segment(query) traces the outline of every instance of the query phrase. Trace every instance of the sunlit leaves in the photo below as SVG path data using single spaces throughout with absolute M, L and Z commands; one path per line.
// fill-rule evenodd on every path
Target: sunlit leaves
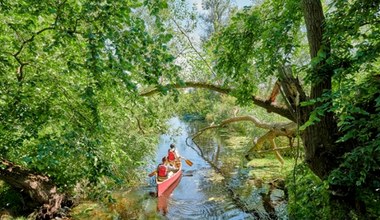
M 242 95 L 242 100 L 257 90 L 258 83 L 255 79 L 262 79 L 270 75 L 276 75 L 278 66 L 290 63 L 294 56 L 299 43 L 299 38 L 301 19 L 301 14 L 298 1 L 266 1 L 261 4 L 254 5 L 251 9 L 240 12 L 233 18 L 229 26 L 213 37 L 217 43 L 214 51 L 216 59 L 216 66 L 221 77 L 227 84 L 234 85 L 245 84 L 238 93 Z
M 328 35 L 331 36 L 331 43 L 334 53 L 334 64 L 338 66 L 335 68 L 342 68 L 338 75 L 346 74 L 349 72 L 361 70 L 367 71 L 372 68 L 369 63 L 373 62 L 379 57 L 380 33 L 380 29 L 378 24 L 380 21 L 379 11 L 380 9 L 378 1 L 351 1 L 337 0 L 331 2 L 327 17 L 329 21 L 326 26 L 328 31 Z
M 49 175 L 61 186 L 70 187 L 83 178 L 96 183 L 103 175 L 112 178 L 116 181 L 125 178 L 133 179 L 134 172 L 154 146 L 156 137 L 153 128 L 159 124 L 158 115 L 153 114 L 152 104 L 138 97 L 137 88 L 143 85 L 157 85 L 163 77 L 172 81 L 178 68 L 172 64 L 173 58 L 166 45 L 173 36 L 163 29 L 160 10 L 168 7 L 166 1 L 146 2 L 146 8 L 142 1 L 102 1 L 71 0 L 67 1 L 14 1 L 7 3 L 0 8 L 1 30 L 0 80 L 1 84 L 0 93 L 0 142 L 0 150 L 1 156 L 39 172 Z M 141 18 L 141 14 L 147 13 L 151 11 L 156 23 L 149 24 Z M 152 34 L 154 28 L 161 29 L 160 34 Z M 125 177 L 126 169 L 130 170 L 130 176 Z

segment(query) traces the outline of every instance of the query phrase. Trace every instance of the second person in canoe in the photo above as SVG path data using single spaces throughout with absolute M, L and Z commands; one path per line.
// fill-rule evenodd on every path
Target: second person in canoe
M 182 157 L 179 154 L 176 148 L 174 143 L 172 143 L 171 145 L 170 143 L 170 148 L 169 148 L 167 157 L 168 161 L 168 163 L 177 168 L 178 168 L 180 161 Z

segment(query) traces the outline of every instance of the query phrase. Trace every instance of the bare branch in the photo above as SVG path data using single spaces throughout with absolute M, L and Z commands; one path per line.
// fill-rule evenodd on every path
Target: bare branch
M 231 89 L 221 87 L 221 86 L 211 84 L 203 82 L 183 82 L 185 83 L 177 84 L 171 84 L 165 85 L 165 87 L 170 88 L 178 88 L 176 89 L 183 88 L 202 88 L 218 92 L 224 94 L 229 94 L 231 91 Z M 155 88 L 149 91 L 140 93 L 141 96 L 150 96 L 154 94 L 159 92 L 159 88 Z
M 190 45 L 193 49 L 198 55 L 208 68 L 210 71 L 214 76 L 216 75 L 212 69 L 212 68 L 209 64 L 203 57 L 200 53 L 195 47 L 192 42 L 190 38 L 183 30 L 179 25 L 173 18 L 172 20 L 180 31 L 187 39 Z
M 237 122 L 248 121 L 252 122 L 256 127 L 269 130 L 274 131 L 276 136 L 277 135 L 289 136 L 293 135 L 296 128 L 296 124 L 292 122 L 286 123 L 269 123 L 261 122 L 260 120 L 253 116 L 237 116 L 239 117 L 235 117 L 224 120 L 219 124 L 217 125 L 212 125 L 204 128 L 198 131 L 192 138 L 194 139 L 200 135 L 205 131 L 211 129 L 223 127 L 229 124 Z
M 286 106 L 276 105 L 267 100 L 264 100 L 256 96 L 251 96 L 251 99 L 255 105 L 259 106 L 267 110 L 269 113 L 272 112 L 282 116 L 294 122 L 296 122 L 296 118 L 294 118 L 290 111 Z
M 264 100 L 256 96 L 252 96 L 251 99 L 254 104 L 263 108 L 267 109 L 268 112 L 273 112 L 282 116 L 290 120 L 295 122 L 296 120 L 291 113 L 287 107 L 285 106 L 276 105 L 267 100 Z M 175 89 L 184 88 L 201 88 L 210 90 L 218 92 L 224 94 L 231 95 L 232 89 L 223 87 L 218 85 L 215 85 L 204 82 L 184 82 L 182 83 L 165 85 L 164 87 L 171 88 L 177 88 Z M 157 87 L 155 88 L 145 92 L 140 93 L 141 96 L 150 96 L 154 94 L 159 92 L 159 89 Z
M 247 152 L 245 157 L 250 161 L 250 155 L 254 152 L 261 149 L 264 143 L 264 142 L 268 141 L 272 148 L 273 149 L 277 149 L 276 142 L 275 144 L 274 140 L 277 136 L 281 136 L 292 137 L 295 135 L 296 127 L 296 123 L 292 122 L 288 123 L 268 123 L 262 122 L 254 116 L 239 116 L 223 120 L 219 125 L 211 125 L 200 130 L 196 134 L 192 136 L 192 140 L 204 133 L 206 130 L 223 127 L 227 125 L 227 124 L 244 121 L 249 121 L 253 123 L 256 127 L 261 128 L 268 130 L 268 132 L 259 138 L 254 144 Z M 276 157 L 281 164 L 284 164 L 284 160 L 281 155 L 277 150 L 273 150 Z
M 52 25 L 51 27 L 47 27 L 40 30 L 32 34 L 32 35 L 29 39 L 25 40 L 23 40 L 19 49 L 13 54 L 12 55 L 16 60 L 19 64 L 19 66 L 17 69 L 17 79 L 20 83 L 23 80 L 24 76 L 23 70 L 26 65 L 28 65 L 28 63 L 26 62 L 21 61 L 21 60 L 19 57 L 20 54 L 28 43 L 32 42 L 36 36 L 48 30 L 51 30 L 55 28 Z M 13 28 L 12 25 L 9 24 L 10 27 L 15 31 L 17 36 L 19 36 L 19 35 L 16 29 Z

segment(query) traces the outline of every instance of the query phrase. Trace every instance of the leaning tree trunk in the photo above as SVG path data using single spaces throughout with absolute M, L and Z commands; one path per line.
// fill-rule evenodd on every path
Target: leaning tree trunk
M 65 198 L 64 194 L 58 192 L 56 187 L 49 177 L 42 175 L 37 174 L 27 169 L 23 168 L 8 161 L 4 159 L 0 159 L 0 179 L 4 181 L 11 186 L 22 190 L 29 195 L 31 199 L 39 205 L 40 205 L 40 209 L 37 216 L 38 219 L 51 219 L 58 212 L 62 202 Z

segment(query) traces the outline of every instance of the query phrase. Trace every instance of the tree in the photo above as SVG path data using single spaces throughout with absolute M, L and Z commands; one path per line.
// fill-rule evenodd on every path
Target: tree
M 15 188 L 20 188 L 29 193 L 41 207 L 40 218 L 50 218 L 55 214 L 65 196 L 77 183 L 88 182 L 92 186 L 101 183 L 133 182 L 139 173 L 134 171 L 143 163 L 147 154 L 153 149 L 156 137 L 154 128 L 159 128 L 158 113 L 152 104 L 139 98 L 137 88 L 142 85 L 158 85 L 161 78 L 172 81 L 177 68 L 172 62 L 174 58 L 168 51 L 166 45 L 172 36 L 163 29 L 163 21 L 158 14 L 168 7 L 167 1 L 86 1 L 33 1 L 0 1 L 0 16 L 1 43 L 0 66 L 0 121 L 0 179 Z M 149 14 L 154 22 L 148 24 L 139 17 L 143 13 Z M 125 170 L 129 170 L 129 175 L 125 179 Z
M 370 126 L 366 126 L 365 130 L 370 129 L 373 140 L 364 142 L 353 137 L 347 139 L 339 126 L 342 122 L 337 115 L 338 111 L 339 96 L 342 90 L 338 88 L 339 81 L 350 75 L 354 75 L 364 71 L 368 77 L 365 81 L 372 82 L 376 75 L 372 64 L 378 62 L 379 53 L 374 51 L 380 41 L 373 39 L 373 32 L 378 32 L 376 13 L 378 3 L 364 3 L 356 0 L 350 3 L 343 1 L 333 1 L 331 6 L 334 10 L 329 13 L 329 19 L 325 18 L 323 8 L 320 1 L 303 0 L 299 5 L 297 1 L 268 1 L 246 13 L 242 13 L 223 33 L 217 48 L 218 68 L 240 85 L 248 85 L 242 86 L 237 97 L 245 101 L 248 95 L 255 91 L 255 86 L 248 76 L 252 72 L 257 72 L 264 76 L 276 74 L 280 81 L 291 116 L 289 119 L 303 126 L 302 137 L 306 156 L 305 160 L 313 172 L 322 179 L 327 179 L 343 162 L 342 157 L 347 153 L 359 148 L 364 149 L 379 141 L 374 132 L 377 128 Z M 359 198 L 359 193 L 352 187 L 341 183 L 337 185 L 331 183 L 331 188 L 336 195 L 335 200 L 346 210 L 355 209 L 360 213 L 362 208 L 356 205 L 365 202 Z M 306 73 L 302 73 L 303 63 L 294 63 L 302 41 L 301 15 L 304 19 L 307 35 L 310 58 Z M 378 93 L 373 90 L 379 87 L 379 83 L 371 83 L 366 88 L 360 88 L 365 90 L 367 107 L 359 108 L 377 120 L 375 107 L 379 105 L 373 101 L 378 100 Z M 350 21 L 355 13 L 354 24 L 357 28 L 353 31 L 349 29 L 339 16 L 345 15 Z M 298 79 L 302 75 L 306 76 L 305 81 L 306 85 L 302 85 Z M 378 171 L 378 166 L 373 166 L 374 172 Z M 375 185 L 370 184 L 369 188 L 374 189 Z M 362 56 L 369 58 L 365 62 Z M 346 32 L 354 33 L 353 37 Z M 357 48 L 354 51 L 347 48 Z M 306 87 L 311 88 L 307 93 Z M 359 126 L 354 130 L 361 130 Z M 357 103 L 356 107 L 363 104 Z M 346 43 L 345 48 L 341 46 Z
M 190 82 L 170 86 L 182 88 L 190 86 L 210 89 L 235 96 L 240 104 L 252 103 L 285 117 L 299 125 L 306 156 L 305 161 L 316 176 L 330 183 L 332 211 L 336 211 L 343 215 L 350 215 L 353 209 L 359 217 L 373 217 L 377 214 L 375 207 L 379 205 L 376 189 L 380 186 L 378 174 L 380 170 L 379 144 L 380 140 L 378 124 L 380 124 L 379 109 L 380 102 L 379 63 L 379 3 L 371 1 L 347 1 L 339 0 L 331 1 L 329 6 L 324 8 L 321 1 L 308 0 L 298 1 L 289 0 L 279 1 L 268 0 L 254 6 L 249 10 L 244 10 L 236 15 L 228 26 L 210 40 L 215 61 L 218 85 L 199 82 Z M 258 98 L 258 81 L 273 76 L 278 78 L 286 107 Z M 362 157 L 365 165 L 357 166 Z M 335 218 L 340 216 L 332 214 Z
M 202 9 L 206 11 L 205 13 L 200 15 L 201 20 L 203 21 L 203 25 L 205 26 L 204 30 L 205 34 L 201 37 L 203 41 L 207 41 L 214 32 L 219 32 L 222 28 L 223 26 L 227 25 L 228 22 L 230 17 L 234 10 L 231 5 L 231 4 L 230 0 L 225 0 L 221 1 L 215 0 L 203 0 L 202 3 Z

